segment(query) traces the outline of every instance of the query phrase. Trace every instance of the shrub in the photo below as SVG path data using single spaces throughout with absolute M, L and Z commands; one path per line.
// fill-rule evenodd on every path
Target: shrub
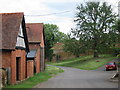
M 120 48 L 112 48 L 112 53 L 114 56 L 118 56 L 116 55 L 120 54 Z

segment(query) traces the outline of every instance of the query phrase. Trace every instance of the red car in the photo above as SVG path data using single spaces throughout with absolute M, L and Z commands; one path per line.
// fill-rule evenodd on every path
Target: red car
M 116 70 L 117 68 L 116 63 L 114 62 L 111 62 L 107 63 L 105 67 L 106 67 L 106 71 L 109 70 Z

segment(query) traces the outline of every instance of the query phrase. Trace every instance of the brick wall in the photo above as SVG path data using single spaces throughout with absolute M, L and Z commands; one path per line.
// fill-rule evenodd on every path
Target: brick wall
M 40 46 L 42 47 L 46 46 L 44 44 L 44 36 L 42 35 Z
M 56 59 L 57 55 L 60 55 L 60 60 L 65 60 L 74 58 L 76 57 L 72 54 L 68 52 L 61 52 L 54 55 L 56 56 L 53 56 L 53 61 L 57 61 L 57 57 Z
M 1 54 L 2 58 L 2 68 L 7 68 L 11 66 L 10 64 L 11 62 L 11 51 L 2 51 L 2 56 Z
M 53 56 L 52 61 L 57 61 L 57 58 L 56 58 L 58 54 L 60 56 L 59 60 L 66 60 L 74 58 L 76 58 L 76 56 L 69 52 L 62 51 L 61 49 L 61 51 L 57 51 L 56 49 L 55 53 L 56 51 L 58 52 L 53 54 L 55 54 L 55 56 Z M 84 54 L 80 54 L 80 56 L 92 55 L 94 53 L 90 51 L 89 51 Z M 48 61 L 47 59 L 46 61 Z
M 30 50 L 34 49 L 38 49 L 40 46 L 40 44 L 29 44 L 29 46 Z
M 27 63 L 27 78 L 33 76 L 34 74 L 34 61 L 32 60 L 28 60 Z
M 24 80 L 26 75 L 26 54 L 25 50 L 14 50 L 16 51 L 12 51 L 12 58 L 11 63 L 12 71 L 11 69 L 12 73 L 12 77 L 11 77 L 13 82 L 16 82 L 16 57 L 20 57 L 19 68 L 19 76 L 18 76 L 20 81 Z
M 40 71 L 40 48 L 38 48 L 37 51 L 35 60 L 36 64 L 36 73 L 39 73 Z
M 41 71 L 44 71 L 45 69 L 45 58 L 44 54 L 45 56 L 44 51 L 44 47 L 41 47 L 40 50 L 41 52 L 40 57 L 41 67 Z
M 26 71 L 26 54 L 25 50 L 15 50 L 13 51 L 2 51 L 2 67 L 5 68 L 10 68 L 11 72 L 11 76 L 10 74 L 11 77 L 10 84 L 15 84 L 16 82 L 16 57 L 20 57 L 19 68 L 19 75 L 18 76 L 20 81 L 24 80 L 25 79 Z
M 29 46 L 30 50 L 34 49 L 38 50 L 37 51 L 35 58 L 36 56 L 35 60 L 36 68 L 36 73 L 39 73 L 40 71 L 40 66 L 41 68 L 40 61 L 40 44 L 29 44 Z

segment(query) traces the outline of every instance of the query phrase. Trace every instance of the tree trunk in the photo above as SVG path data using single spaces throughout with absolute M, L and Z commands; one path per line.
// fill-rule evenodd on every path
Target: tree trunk
M 79 55 L 75 55 L 77 59 L 79 56 Z
M 99 56 L 97 51 L 95 49 L 94 51 L 94 58 L 98 58 Z
M 98 44 L 98 38 L 95 34 L 94 39 L 93 47 L 94 53 L 94 58 L 98 58 L 99 57 L 98 54 L 97 46 Z

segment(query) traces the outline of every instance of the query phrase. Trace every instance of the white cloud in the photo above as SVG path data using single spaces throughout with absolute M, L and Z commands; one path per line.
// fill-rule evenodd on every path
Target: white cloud
M 74 23 L 71 21 L 64 21 L 66 22 L 57 23 L 57 24 L 59 27 L 61 31 L 62 32 L 66 33 L 66 34 L 70 32 L 71 28 L 75 27 L 74 26 Z
M 118 0 L 104 0 L 109 3 L 108 4 L 112 6 L 114 12 L 117 13 L 118 13 Z
M 77 2 L 83 2 L 85 0 L 44 0 L 41 2 L 53 3 L 64 3 Z
M 51 8 L 49 7 L 49 3 L 55 4 L 72 2 L 77 4 L 78 3 L 86 1 L 92 1 L 90 0 L 1 0 L 0 5 L 0 13 L 11 12 L 24 12 L 26 16 L 27 15 L 41 15 L 57 12 L 62 12 L 60 11 L 59 11 L 55 8 Z M 30 22 L 42 23 L 40 22 L 45 23 L 49 23 L 58 25 L 60 29 L 60 31 L 67 33 L 74 25 L 73 24 L 73 17 L 68 17 L 64 15 L 65 16 L 53 15 L 51 15 L 49 16 L 32 17 L 25 17 L 26 19 L 27 24 L 28 22 L 32 23 Z M 117 6 L 117 3 L 115 3 L 119 0 L 102 0 L 103 1 L 109 2 L 111 4 Z M 115 6 L 114 12 L 115 11 L 119 10 L 118 9 L 117 10 Z M 69 13 L 71 14 L 74 12 Z M 95 0 L 93 0 L 95 1 L 97 0 Z M 99 2 L 100 0 L 98 0 Z
M 67 34 L 71 29 L 72 27 L 73 29 L 73 17 L 63 17 L 52 15 L 48 16 L 43 17 L 45 16 L 41 17 L 26 17 L 25 16 L 26 20 L 27 23 L 31 22 L 35 23 L 36 22 L 42 22 L 48 24 L 46 23 L 53 24 L 57 24 L 55 25 L 59 26 L 60 31 L 66 33 Z
M 1 11 L 0 12 L 20 12 L 21 11 L 27 13 L 32 13 L 33 14 L 35 12 L 42 12 L 47 11 L 48 13 L 49 9 L 49 8 L 44 5 L 43 5 L 41 0 L 18 0 L 20 1 L 16 0 L 11 0 L 13 1 L 7 0 L 2 0 L 0 3 L 0 9 Z

